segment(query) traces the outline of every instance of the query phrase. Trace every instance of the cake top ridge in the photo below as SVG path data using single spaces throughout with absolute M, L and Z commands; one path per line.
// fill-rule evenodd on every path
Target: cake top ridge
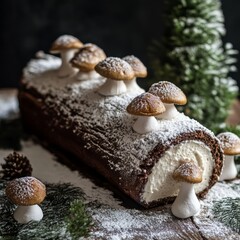
M 117 164 L 109 157 L 109 166 L 117 171 L 122 171 L 126 174 L 131 174 L 131 171 L 141 171 L 140 167 L 143 161 L 149 153 L 160 143 L 166 146 L 171 143 L 173 139 L 182 134 L 198 131 L 205 131 L 208 135 L 213 136 L 212 132 L 204 127 L 196 121 L 191 119 L 183 114 L 179 114 L 178 119 L 168 120 L 158 120 L 159 124 L 159 129 L 155 132 L 144 134 L 135 133 L 132 129 L 132 125 L 136 118 L 127 113 L 126 108 L 131 101 L 139 94 L 135 93 L 129 93 L 108 97 L 101 96 L 96 91 L 104 80 L 100 80 L 78 81 L 75 77 L 64 79 L 58 79 L 55 72 L 60 63 L 59 58 L 49 58 L 51 59 L 31 60 L 25 69 L 23 83 L 29 89 L 33 88 L 41 94 L 45 96 L 45 104 L 59 115 L 62 119 L 55 119 L 55 121 L 59 121 L 62 128 L 68 128 L 74 125 L 74 133 L 80 134 L 83 123 L 90 130 L 83 135 L 86 142 L 85 148 L 89 149 L 98 146 L 97 138 L 100 133 L 103 140 L 100 151 L 104 152 L 104 146 L 108 149 L 113 149 L 111 154 L 124 160 Z M 112 147 L 112 141 L 116 139 L 120 139 Z M 131 167 L 125 165 L 126 161 L 130 162 Z M 101 131 L 94 131 L 95 128 L 101 129 Z M 119 126 L 117 128 L 112 126 Z

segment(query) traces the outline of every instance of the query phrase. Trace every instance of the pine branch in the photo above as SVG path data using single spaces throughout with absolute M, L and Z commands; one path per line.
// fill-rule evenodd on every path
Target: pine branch
M 179 110 L 190 116 L 215 132 L 219 129 L 224 122 L 229 112 L 230 105 L 237 94 L 238 89 L 235 81 L 228 76 L 229 72 L 237 70 L 233 64 L 236 62 L 235 57 L 237 51 L 233 49 L 231 44 L 227 44 L 223 46 L 221 38 L 225 31 L 224 25 L 224 21 L 219 0 L 214 0 L 210 1 L 206 0 L 175 0 L 169 1 L 165 0 L 165 32 L 162 41 L 155 41 L 149 50 L 152 61 L 152 65 L 155 75 L 155 82 L 163 80 L 172 82 L 181 88 L 188 98 L 188 103 L 184 106 L 180 107 Z
M 92 222 L 92 221 L 90 217 L 87 213 L 84 205 L 81 201 L 77 200 L 76 200 L 70 204 L 70 213 L 68 217 L 66 218 L 67 226 L 68 231 L 71 233 L 72 238 L 77 240 L 79 237 L 86 236 L 84 237 L 88 236 L 89 232 L 89 227 L 91 226 Z
M 215 217 L 216 218 L 221 222 L 227 226 L 228 226 L 238 233 L 240 233 L 240 198 L 234 198 L 236 199 L 228 198 L 224 198 L 223 200 L 215 202 L 213 208 L 213 210 Z

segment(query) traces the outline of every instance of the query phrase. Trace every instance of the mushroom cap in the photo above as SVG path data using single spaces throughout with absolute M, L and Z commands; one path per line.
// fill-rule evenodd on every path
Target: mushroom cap
M 239 155 L 240 153 L 240 138 L 236 135 L 234 133 L 228 132 L 224 132 L 219 134 L 218 133 L 217 137 L 220 141 L 221 142 L 221 146 L 225 155 Z
M 32 205 L 39 204 L 43 201 L 46 195 L 46 188 L 44 184 L 37 179 L 33 177 L 21 177 L 23 178 L 18 178 L 11 181 L 7 184 L 5 192 L 6 192 L 6 196 L 8 197 L 11 202 L 17 205 L 26 206 Z
M 163 103 L 172 104 L 183 105 L 187 103 L 187 99 L 185 95 L 182 91 L 182 90 L 172 83 L 167 81 L 160 81 L 160 82 L 153 84 L 150 88 L 148 92 L 152 93 L 152 94 L 157 96 L 161 99 Z
M 124 56 L 126 57 L 122 58 L 123 60 L 129 63 L 133 70 L 135 74 L 135 77 L 141 78 L 145 78 L 147 75 L 147 70 L 145 66 L 140 60 L 140 59 L 132 55 L 128 55 L 130 56 Z
M 53 43 L 50 49 L 50 52 L 53 53 L 58 53 L 63 50 L 76 49 L 82 48 L 83 44 L 80 40 L 75 37 L 71 35 L 63 35 L 59 37 L 58 37 Z
M 94 70 L 94 68 L 98 63 L 106 58 L 106 56 L 103 50 L 96 45 L 91 43 L 90 43 L 83 45 L 83 47 L 79 49 L 79 50 L 70 61 L 73 67 L 78 68 L 83 71 L 90 71 Z
M 185 161 L 181 163 L 179 167 L 175 169 L 172 176 L 175 180 L 180 182 L 195 183 L 200 183 L 202 180 L 202 171 L 197 165 L 190 161 L 191 162 L 187 162 Z
M 98 63 L 95 67 L 96 72 L 105 77 L 110 79 L 117 80 L 130 80 L 134 78 L 134 72 L 131 66 L 125 61 L 119 58 L 115 57 L 109 57 L 104 60 Z
M 159 97 L 155 96 L 150 93 L 144 93 L 134 98 L 131 102 L 127 107 L 127 112 L 133 115 L 144 116 L 154 116 L 158 115 L 162 113 L 166 110 L 163 103 L 162 102 Z

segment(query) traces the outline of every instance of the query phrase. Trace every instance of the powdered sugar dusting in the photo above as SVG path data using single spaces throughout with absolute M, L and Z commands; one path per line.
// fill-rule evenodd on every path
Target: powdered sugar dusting
M 67 34 L 60 36 L 55 40 L 54 44 L 59 45 L 66 45 L 66 46 L 70 44 L 71 43 L 75 42 L 79 42 L 79 40 L 75 37 L 71 35 L 65 35 Z
M 45 182 L 56 183 L 70 182 L 74 185 L 82 188 L 89 202 L 88 206 L 88 210 L 93 219 L 94 227 L 89 237 L 85 238 L 89 240 L 102 239 L 114 240 L 119 239 L 131 239 L 154 240 L 159 239 L 163 240 L 176 239 L 190 239 L 190 235 L 194 229 L 192 223 L 190 219 L 179 220 L 172 216 L 169 205 L 156 209 L 142 211 L 144 210 L 127 209 L 119 205 L 121 204 L 120 201 L 113 197 L 111 192 L 94 184 L 91 180 L 83 176 L 76 171 L 72 171 L 65 166 L 54 160 L 55 158 L 51 153 L 30 141 L 31 142 L 23 142 L 23 149 L 22 154 L 26 155 L 30 160 L 33 167 L 33 175 Z M 194 217 L 194 221 L 198 228 L 194 230 L 198 232 L 202 235 L 191 239 L 202 239 L 204 236 L 207 239 L 229 239 L 234 240 L 239 239 L 239 234 L 235 232 L 215 219 L 212 209 L 214 202 L 228 197 L 233 198 L 240 198 L 240 188 L 235 186 L 240 186 L 240 179 L 229 182 L 219 182 L 215 184 L 201 204 L 202 211 L 199 215 Z M 0 163 L 4 162 L 4 158 L 9 154 L 10 150 L 4 150 L 0 149 Z M 93 204 L 97 203 L 106 204 L 105 206 L 98 205 L 98 208 Z M 128 136 L 125 141 L 129 141 Z M 130 222 L 129 227 L 126 223 Z
M 59 68 L 61 64 L 61 59 L 50 55 L 46 55 L 47 59 L 30 60 L 28 67 L 24 69 L 23 74 L 24 72 L 24 78 L 21 82 L 25 83 L 27 88 L 34 88 L 37 86 L 38 91 L 43 94 L 65 91 L 68 89 L 71 89 L 72 94 L 76 96 L 80 91 L 92 88 L 93 85 L 100 86 L 105 81 L 101 79 L 93 79 L 90 81 L 81 81 L 80 85 L 76 75 L 69 78 L 59 78 L 56 76 Z M 34 81 L 31 80 L 34 79 Z
M 134 71 L 137 78 L 138 76 L 140 77 L 144 77 L 142 76 L 147 75 L 147 70 L 146 68 L 140 60 L 136 57 L 132 55 L 128 55 L 130 56 L 126 56 L 122 59 L 127 62 L 128 62 Z
M 151 116 L 158 115 L 165 111 L 165 108 L 159 97 L 153 95 L 149 93 L 142 93 L 142 94 L 134 98 L 131 103 L 127 106 L 127 110 L 130 114 L 137 115 Z
M 86 44 L 75 54 L 73 59 L 71 61 L 77 65 L 86 64 L 91 64 L 95 65 L 106 58 L 106 56 L 102 49 L 97 46 L 94 44 L 93 44 L 90 43 Z
M 225 133 L 220 133 L 217 137 L 220 141 L 223 149 L 229 149 L 234 147 L 239 146 L 239 150 L 240 148 L 240 138 L 236 135 L 234 133 L 228 132 L 223 132 Z
M 133 78 L 134 74 L 133 70 L 131 67 L 127 62 L 119 58 L 115 57 L 109 57 L 99 63 L 96 67 L 96 71 L 100 70 L 99 71 L 100 74 L 105 74 L 103 73 L 105 72 L 109 73 L 110 72 L 124 76 L 131 75 Z M 106 75 L 102 75 L 104 76 Z
M 169 237 L 175 235 L 174 231 L 167 226 L 171 225 L 171 221 L 173 221 L 173 217 L 169 213 L 169 209 L 160 209 L 153 211 L 146 212 L 132 209 L 114 209 L 104 206 L 96 209 L 92 208 L 88 209 L 93 219 L 97 226 L 91 233 L 90 237 L 87 239 L 106 239 L 110 240 L 131 239 L 159 239 L 160 236 L 162 240 L 163 239 L 169 239 Z
M 24 178 L 19 178 L 11 181 L 11 182 L 8 183 L 7 188 L 7 192 L 11 193 L 11 197 L 12 196 L 14 195 L 14 199 L 17 198 L 19 199 L 19 202 L 24 202 L 25 200 L 30 198 L 34 196 L 36 193 L 34 189 L 35 182 L 37 181 L 40 183 L 38 180 L 32 177 L 22 177 Z
M 74 185 L 80 187 L 86 195 L 88 203 L 88 211 L 93 220 L 94 226 L 89 237 L 85 238 L 89 240 L 102 239 L 114 240 L 131 239 L 153 240 L 160 239 L 168 240 L 171 239 L 183 239 L 190 234 L 192 225 L 191 220 L 179 220 L 172 215 L 170 209 L 170 205 L 151 210 L 145 210 L 127 209 L 121 206 L 121 202 L 117 199 L 113 197 L 111 192 L 96 185 L 89 179 L 85 178 L 76 171 L 72 171 L 58 162 L 54 161 L 54 156 L 40 146 L 30 142 L 23 142 L 23 154 L 29 158 L 33 167 L 33 175 L 45 182 L 54 183 L 59 183 L 70 182 Z M 211 209 L 215 201 L 221 200 L 226 197 L 236 198 L 240 196 L 240 191 L 234 190 L 233 185 L 240 184 L 240 179 L 228 183 L 224 182 L 218 182 L 209 192 L 206 199 L 201 202 L 201 213 L 194 217 L 194 221 L 198 228 L 202 235 L 207 239 L 228 239 L 235 240 L 239 238 L 239 234 L 235 232 L 215 219 Z M 0 150 L 0 162 L 3 163 L 3 157 L 9 154 L 9 150 Z M 100 203 L 96 207 L 95 203 Z M 177 225 L 180 229 L 175 229 Z M 194 239 L 201 239 L 200 237 Z
M 176 180 L 189 182 L 192 183 L 201 182 L 202 178 L 202 173 L 200 168 L 192 162 L 184 162 L 174 171 L 173 176 L 173 178 L 177 179 Z
M 131 69 L 130 65 L 121 59 L 116 57 L 109 57 L 107 58 L 103 61 L 100 63 L 99 62 L 99 67 L 103 68 L 104 69 L 116 72 L 121 71 L 124 69 L 126 69 L 126 71 L 131 71 Z
M 185 96 L 183 92 L 177 86 L 170 82 L 162 81 L 159 82 L 154 84 L 149 88 L 149 92 L 159 97 L 165 103 L 170 103 L 170 102 L 178 104 L 183 101 L 184 98 L 185 100 Z
M 216 219 L 212 210 L 213 206 L 216 201 L 220 201 L 226 198 L 230 198 L 234 199 L 240 197 L 240 193 L 239 190 L 235 190 L 232 187 L 233 184 L 238 185 L 240 184 L 240 179 L 238 179 L 228 184 L 221 182 L 217 183 L 213 188 L 211 188 L 206 198 L 202 201 L 201 202 L 201 211 L 199 215 L 194 217 L 193 216 L 194 222 L 199 228 L 199 231 L 201 231 L 203 237 L 207 239 L 216 239 L 216 236 L 218 236 L 217 240 L 218 239 L 222 239 L 227 237 L 227 239 L 235 240 L 240 238 L 239 234 Z

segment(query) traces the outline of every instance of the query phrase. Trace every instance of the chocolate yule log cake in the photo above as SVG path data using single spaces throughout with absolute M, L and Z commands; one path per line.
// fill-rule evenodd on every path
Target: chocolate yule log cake
M 63 78 L 59 77 L 57 72 L 61 64 L 61 59 L 49 55 L 43 55 L 42 58 L 31 60 L 24 70 L 19 93 L 19 101 L 23 122 L 27 129 L 47 141 L 76 156 L 79 160 L 95 169 L 114 185 L 144 207 L 150 207 L 173 201 L 178 193 L 180 183 L 173 178 L 173 173 L 182 162 L 192 162 L 202 170 L 202 181 L 194 185 L 195 191 L 199 197 L 204 196 L 207 192 L 217 181 L 222 168 L 223 156 L 219 143 L 213 133 L 194 120 L 180 113 L 172 119 L 161 119 L 156 117 L 157 128 L 142 134 L 133 130 L 133 125 L 142 113 L 144 120 L 148 117 L 144 112 L 131 114 L 126 110 L 128 106 L 140 93 L 126 90 L 118 94 L 100 94 L 110 91 L 106 85 L 114 77 L 109 73 L 105 73 L 106 68 L 115 71 L 118 67 L 125 67 L 123 71 L 116 74 L 111 86 L 111 92 L 116 84 L 120 84 L 119 78 L 125 81 L 134 78 L 133 70 L 129 68 L 129 64 L 113 58 L 103 66 L 99 65 L 95 68 L 104 78 L 97 74 L 95 79 L 81 80 L 77 79 L 75 75 Z M 145 102 L 154 99 L 150 93 L 141 96 Z M 138 102 L 136 108 L 140 108 L 142 103 Z M 113 59 L 116 63 L 112 64 Z M 124 74 L 128 74 L 127 78 Z

